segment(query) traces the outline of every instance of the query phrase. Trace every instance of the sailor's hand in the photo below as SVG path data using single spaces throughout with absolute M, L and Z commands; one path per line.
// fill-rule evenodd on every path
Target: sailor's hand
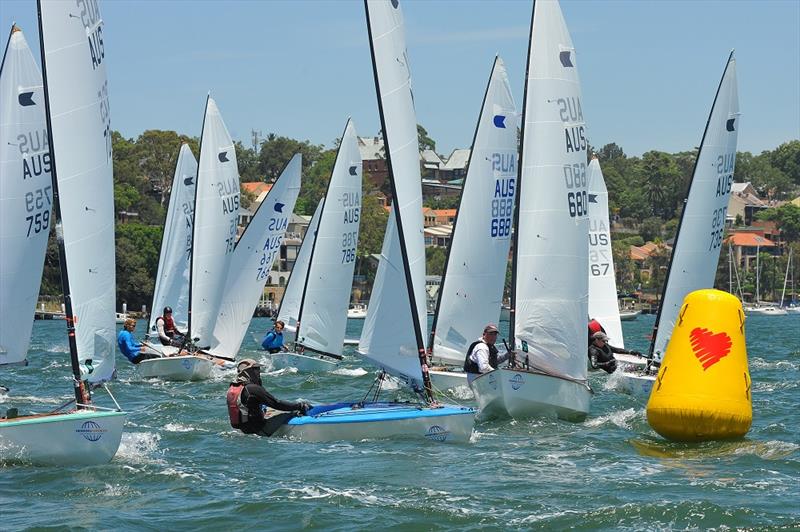
M 312 409 L 314 407 L 308 402 L 302 401 L 304 402 L 300 402 L 300 412 L 304 415 L 306 415 L 308 411 Z
M 642 353 L 638 351 L 630 351 L 631 356 L 632 355 L 641 357 L 642 355 Z

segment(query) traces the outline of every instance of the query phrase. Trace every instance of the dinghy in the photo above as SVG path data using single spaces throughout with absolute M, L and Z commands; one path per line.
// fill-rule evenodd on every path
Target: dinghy
M 456 217 L 441 283 L 429 342 L 432 365 L 430 376 L 435 388 L 442 390 L 468 385 L 463 367 L 468 347 L 479 337 L 487 323 L 498 323 L 506 275 L 517 174 L 517 114 L 503 60 L 496 56 L 491 72 L 475 132 L 458 212 L 466 215 Z
M 575 52 L 558 3 L 554 1 L 535 1 L 532 14 L 523 114 L 521 154 L 514 219 L 510 335 L 521 367 L 500 368 L 474 378 L 472 388 L 484 417 L 505 417 L 522 418 L 541 415 L 552 415 L 571 420 L 583 419 L 588 414 L 592 392 L 587 381 L 586 329 L 588 281 L 588 205 L 586 163 L 587 146 Z
M 288 288 L 278 312 L 278 318 L 294 328 L 294 342 L 292 351 L 267 355 L 272 361 L 273 369 L 290 366 L 306 371 L 328 371 L 337 368 L 337 361 L 341 359 L 357 248 L 361 210 L 362 164 L 356 133 L 352 121 L 348 120 L 339 146 L 335 163 L 325 196 L 318 207 L 313 219 L 302 245 L 301 254 L 308 253 L 307 263 L 304 255 L 302 263 L 296 263 L 289 280 L 292 290 Z M 307 269 L 296 277 L 293 273 L 298 267 Z M 302 290 L 296 290 L 302 281 Z M 299 303 L 295 298 L 299 294 Z
M 622 329 L 623 314 L 619 309 L 610 231 L 608 200 L 608 193 L 599 162 L 596 156 L 591 159 L 588 169 L 589 236 L 588 304 L 588 316 L 600 323 L 610 339 L 610 344 L 615 347 L 624 348 L 624 339 Z M 647 358 L 626 354 L 614 354 L 614 358 L 619 362 L 627 365 L 644 366 L 647 362 Z M 626 319 L 635 319 L 639 311 L 635 311 L 632 318 L 627 317 L 632 313 L 626 313 Z
M 347 313 L 347 319 L 366 319 L 367 309 L 366 305 L 358 303 L 360 304 L 354 304 L 349 307 Z
M 422 199 L 416 121 L 411 93 L 402 15 L 397 0 L 366 0 L 367 23 L 389 172 L 395 208 L 391 210 L 377 274 L 359 347 L 359 353 L 389 373 L 401 378 L 426 398 L 420 403 L 378 402 L 381 378 L 371 401 L 317 406 L 306 415 L 294 418 L 280 429 L 280 434 L 294 438 L 321 441 L 342 439 L 353 440 L 390 437 L 403 437 L 436 442 L 467 441 L 472 433 L 475 411 L 470 408 L 435 404 L 427 370 L 424 340 L 421 325 L 426 317 L 425 298 L 425 259 L 422 226 Z
M 0 70 L 0 102 L 3 112 L 0 122 L 0 229 L 0 317 L 0 365 L 25 364 L 44 264 L 47 243 L 52 221 L 52 183 L 50 171 L 51 164 L 47 134 L 42 77 L 32 53 L 21 30 L 15 24 L 11 29 Z
M 57 0 L 38 0 L 44 96 L 34 83 L 33 93 L 21 98 L 22 93 L 13 95 L 20 104 L 44 105 L 47 124 L 54 208 L 75 400 L 58 411 L 0 420 L 0 447 L 4 461 L 31 461 L 58 465 L 107 463 L 119 447 L 126 414 L 119 409 L 102 408 L 92 402 L 90 390 L 113 378 L 115 370 L 115 286 L 113 177 L 110 122 L 105 57 L 102 42 L 104 25 L 96 5 L 78 17 L 74 4 Z M 74 402 L 75 410 L 60 411 Z
M 138 373 L 145 378 L 157 377 L 168 380 L 203 379 L 209 376 L 212 368 L 217 361 L 201 351 L 210 347 L 214 325 L 219 312 L 232 255 L 236 242 L 240 194 L 239 176 L 234 145 L 215 102 L 209 95 L 207 99 L 201 138 L 191 235 L 187 337 L 183 348 L 186 352 L 178 363 L 166 357 L 143 360 L 137 366 Z M 233 355 L 225 358 L 233 361 Z
M 733 181 L 739 124 L 739 109 L 735 59 L 732 51 L 724 70 L 705 129 L 697 157 L 687 197 L 675 238 L 675 242 L 663 289 L 660 307 L 655 322 L 649 356 L 658 363 L 665 352 L 676 322 L 680 319 L 679 310 L 686 296 L 696 290 L 713 287 L 720 253 L 729 197 Z M 620 390 L 637 395 L 649 396 L 657 371 L 657 363 L 640 371 L 621 370 L 615 380 Z

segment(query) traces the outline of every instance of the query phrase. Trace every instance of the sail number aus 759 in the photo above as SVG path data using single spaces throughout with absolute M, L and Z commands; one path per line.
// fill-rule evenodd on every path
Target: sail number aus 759
M 49 228 L 50 214 L 50 210 L 52 201 L 50 196 L 51 186 L 48 186 L 25 193 L 26 212 L 31 213 L 25 218 L 28 223 L 27 233 L 26 237 L 30 237 L 32 233 L 37 234 Z

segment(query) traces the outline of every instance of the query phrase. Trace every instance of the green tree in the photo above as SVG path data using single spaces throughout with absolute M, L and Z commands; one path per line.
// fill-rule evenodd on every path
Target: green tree
M 266 177 L 266 182 L 274 182 L 279 176 L 285 166 L 294 154 L 302 153 L 302 172 L 303 176 L 314 165 L 323 149 L 322 145 L 313 145 L 307 140 L 301 142 L 296 140 L 270 133 L 262 144 L 259 154 L 259 172 Z
M 314 212 L 319 202 L 325 195 L 335 162 L 337 154 L 336 148 L 322 152 L 319 156 L 315 164 L 304 173 L 302 181 L 302 185 L 295 210 L 298 214 L 312 215 Z
M 253 149 L 245 147 L 240 141 L 235 141 L 234 145 L 236 153 L 237 165 L 241 182 L 252 182 L 263 181 L 263 177 L 260 172 L 260 163 L 259 154 Z
M 645 241 L 652 241 L 658 238 L 660 239 L 662 235 L 662 220 L 657 217 L 649 217 L 643 221 L 639 228 L 639 233 Z
M 791 203 L 787 203 L 779 207 L 767 209 L 756 214 L 756 218 L 760 220 L 768 220 L 775 221 L 782 234 L 783 239 L 789 242 L 795 242 L 800 241 L 800 207 Z
M 184 135 L 180 135 L 173 131 L 146 130 L 136 139 L 134 154 L 137 158 L 139 172 L 151 182 L 153 187 L 159 194 L 159 202 L 162 207 L 166 205 L 171 189 L 177 159 L 181 145 L 185 142 L 190 144 L 196 157 L 198 157 L 198 151 L 193 139 Z
M 117 299 L 119 303 L 126 302 L 131 309 L 138 308 L 142 305 L 150 305 L 154 288 L 154 281 L 157 271 L 163 228 L 156 226 L 149 226 L 137 223 L 116 224 L 116 264 L 117 286 Z
M 426 252 L 426 271 L 428 275 L 443 275 L 444 271 L 444 266 L 446 259 L 446 248 L 430 246 L 425 248 Z
M 779 146 L 769 154 L 769 158 L 773 167 L 781 172 L 796 186 L 800 186 L 800 140 L 793 140 Z
M 417 124 L 418 140 L 419 150 L 422 151 L 429 149 L 435 151 L 436 142 L 428 136 L 428 132 L 426 130 L 421 124 Z

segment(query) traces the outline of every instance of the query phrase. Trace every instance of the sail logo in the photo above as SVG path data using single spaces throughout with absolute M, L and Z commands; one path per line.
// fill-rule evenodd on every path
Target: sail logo
M 193 181 L 195 176 L 189 176 L 184 178 L 183 182 L 185 186 L 191 186 L 194 184 Z
M 690 336 L 691 346 L 695 356 L 703 367 L 704 371 L 715 364 L 721 359 L 729 354 L 732 346 L 732 341 L 728 334 L 724 332 L 714 334 L 707 329 L 698 327 L 691 331 Z
M 448 430 L 438 425 L 432 425 L 428 430 L 425 435 L 426 438 L 432 441 L 440 442 L 444 442 L 450 434 Z
M 283 208 L 285 205 L 286 204 L 276 201 L 275 205 L 274 206 L 274 211 L 280 213 L 284 212 L 283 211 Z
M 83 423 L 80 428 L 76 429 L 75 432 L 82 435 L 87 440 L 91 442 L 99 441 L 104 433 L 108 432 L 107 429 L 102 428 L 97 422 L 89 420 Z
M 493 119 L 493 123 L 495 127 L 504 129 L 506 128 L 505 121 L 506 117 L 502 115 L 494 115 Z
M 391 5 L 392 3 L 393 8 L 397 9 L 399 6 L 399 0 L 391 0 Z
M 229 160 L 227 156 L 227 151 L 223 151 L 218 154 L 218 160 L 223 163 L 228 162 L 229 162 Z
M 571 58 L 571 50 L 561 51 L 559 54 L 559 58 L 561 63 L 563 67 L 567 68 L 574 67 Z
M 357 165 L 351 165 L 349 168 L 349 175 L 352 176 L 357 176 Z
M 524 380 L 521 374 L 517 373 L 516 373 L 509 381 L 513 390 L 519 390 L 522 386 L 524 384 Z
M 24 107 L 37 105 L 33 100 L 34 92 L 23 92 L 18 95 L 18 101 L 20 105 Z
M 597 196 L 598 198 L 598 194 L 590 194 L 589 193 L 588 198 L 589 203 L 598 203 Z
M 495 390 L 497 389 L 497 381 L 494 372 L 488 373 L 487 380 L 492 389 Z
M 726 130 L 729 132 L 734 132 L 735 130 L 735 118 L 731 118 L 733 119 L 728 119 L 726 123 Z

